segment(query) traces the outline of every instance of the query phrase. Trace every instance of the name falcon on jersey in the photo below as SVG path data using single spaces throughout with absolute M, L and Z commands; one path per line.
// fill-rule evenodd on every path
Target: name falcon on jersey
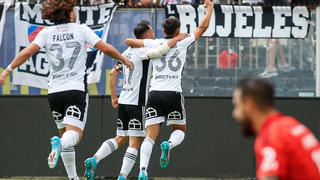
M 62 34 L 59 34 L 53 35 L 53 42 L 59 42 L 63 41 L 70 40 L 74 39 L 74 37 L 73 33 L 66 33 Z

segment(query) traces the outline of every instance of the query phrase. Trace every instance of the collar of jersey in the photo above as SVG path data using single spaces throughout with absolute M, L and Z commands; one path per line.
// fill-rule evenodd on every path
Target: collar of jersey
M 264 121 L 261 127 L 261 128 L 260 132 L 264 130 L 266 128 L 273 122 L 276 120 L 280 120 L 278 119 L 283 116 L 283 114 L 279 112 L 275 113 L 267 117 Z

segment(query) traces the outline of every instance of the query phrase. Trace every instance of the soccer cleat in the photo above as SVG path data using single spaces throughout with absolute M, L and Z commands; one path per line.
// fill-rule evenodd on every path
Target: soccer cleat
M 161 146 L 161 152 L 162 150 L 161 154 L 160 161 L 160 166 L 165 169 L 166 168 L 167 168 L 170 162 L 170 145 L 168 141 L 165 141 L 161 143 L 160 148 Z
M 53 169 L 54 168 L 57 166 L 60 156 L 62 147 L 61 149 L 61 147 L 60 138 L 56 136 L 55 136 L 51 138 L 51 151 L 48 157 L 48 164 L 49 168 Z
M 117 180 L 128 180 L 123 176 L 119 176 Z
M 148 180 L 148 177 L 145 171 L 140 171 L 138 178 L 138 180 Z
M 85 176 L 87 180 L 94 180 L 95 173 L 97 164 L 97 161 L 95 157 L 90 157 L 92 158 L 88 158 L 84 161 L 86 170 L 85 171 Z

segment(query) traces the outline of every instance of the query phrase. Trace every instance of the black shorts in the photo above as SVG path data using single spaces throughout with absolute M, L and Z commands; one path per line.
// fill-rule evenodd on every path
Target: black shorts
M 184 105 L 184 98 L 181 92 L 167 91 L 151 91 L 149 94 L 147 102 L 146 111 L 146 126 L 162 123 L 166 121 L 167 125 L 185 125 L 186 123 L 186 115 Z
M 88 104 L 88 94 L 85 92 L 77 90 L 69 90 L 71 91 L 66 91 L 48 94 L 48 99 L 52 113 L 54 119 L 57 125 L 58 129 L 60 129 L 64 128 L 66 124 L 75 126 L 83 130 L 85 126 L 87 118 Z
M 136 105 L 131 105 L 119 104 L 118 106 L 118 110 L 117 131 L 117 135 L 120 136 L 127 136 L 144 137 L 145 135 L 144 122 L 145 118 L 144 117 L 145 113 L 144 106 Z

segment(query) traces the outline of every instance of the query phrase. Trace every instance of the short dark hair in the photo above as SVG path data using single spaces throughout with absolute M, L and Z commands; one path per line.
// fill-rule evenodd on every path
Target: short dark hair
M 265 110 L 267 108 L 273 107 L 274 105 L 274 88 L 272 84 L 268 81 L 264 79 L 257 78 L 251 77 L 247 77 L 245 78 L 240 80 L 238 83 L 236 88 L 240 90 L 241 92 L 241 98 L 244 99 L 249 97 L 258 105 L 261 110 Z
M 73 9 L 76 5 L 76 0 L 47 0 L 43 2 L 42 9 L 42 17 L 43 19 L 47 19 L 53 23 L 56 24 L 69 23 L 70 21 L 70 14 L 73 10 Z
M 173 36 L 175 34 L 176 30 L 176 29 L 180 28 L 181 23 L 180 20 L 175 17 L 170 17 L 166 19 L 162 26 L 163 26 L 164 32 L 165 32 L 167 36 Z
M 143 37 L 144 33 L 145 33 L 150 29 L 149 25 L 150 25 L 149 21 L 143 20 L 134 28 L 134 33 L 137 39 L 143 39 Z

